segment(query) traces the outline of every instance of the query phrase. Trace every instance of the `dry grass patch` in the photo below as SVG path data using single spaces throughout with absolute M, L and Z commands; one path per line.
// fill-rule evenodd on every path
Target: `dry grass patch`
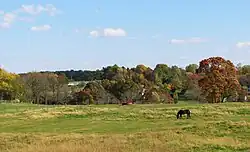
M 0 114 L 0 118 L 7 118 L 16 117 L 16 114 L 6 113 L 2 113 L 4 114 Z
M 27 110 L 23 112 L 16 114 L 16 115 L 20 114 L 24 115 L 24 118 L 29 119 L 44 119 L 58 117 L 65 115 L 86 115 L 95 114 L 100 115 L 103 113 L 108 112 L 112 112 L 120 110 L 117 108 L 100 108 L 88 106 L 79 108 L 80 107 L 70 106 L 57 106 L 59 107 L 48 108 L 44 108 L 31 110 Z
M 210 138 L 206 140 L 207 144 L 217 145 L 222 146 L 226 146 L 224 145 L 228 146 L 231 145 L 232 147 L 239 148 L 246 147 L 250 145 L 250 140 L 243 142 L 236 139 L 231 138 L 227 137 L 217 137 L 215 138 Z
M 10 134 L 0 134 L 4 138 L 0 140 L 2 147 L 1 147 L 4 151 L 15 152 L 33 152 L 34 150 L 37 152 L 90 152 L 108 152 L 112 151 L 117 152 L 128 152 L 135 151 L 152 152 L 150 151 L 165 152 L 167 151 L 172 152 L 179 151 L 186 152 L 191 151 L 195 148 L 201 147 L 205 145 L 221 146 L 225 146 L 230 147 L 234 149 L 243 148 L 249 148 L 249 143 L 244 143 L 240 142 L 236 139 L 225 137 L 221 137 L 217 138 L 213 137 L 203 137 L 178 131 L 167 131 L 165 132 L 150 132 L 146 133 L 124 134 L 96 135 L 98 134 L 87 135 L 75 134 L 55 135 L 51 134 L 41 134 L 37 135 L 31 134 L 20 134 L 16 135 Z
M 245 121 L 241 121 L 235 122 L 230 121 L 229 124 L 233 127 L 249 127 L 250 130 L 250 122 Z

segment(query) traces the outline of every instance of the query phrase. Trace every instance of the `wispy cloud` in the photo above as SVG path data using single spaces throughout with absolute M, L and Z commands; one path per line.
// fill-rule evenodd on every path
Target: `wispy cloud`
M 248 42 L 238 42 L 236 45 L 236 47 L 241 48 L 250 47 L 250 41 Z
M 3 16 L 3 20 L 4 21 L 0 22 L 0 28 L 4 29 L 9 28 L 10 28 L 10 25 L 14 22 L 17 17 L 17 15 L 13 13 L 4 13 Z
M 5 15 L 4 13 L 3 20 L 5 23 L 10 23 L 14 22 L 14 21 L 17 17 L 17 15 L 13 13 L 6 13 Z
M 98 30 L 94 30 L 89 33 L 91 35 L 89 36 L 96 37 L 102 36 L 105 37 L 122 37 L 127 36 L 127 33 L 124 29 L 120 28 L 104 28 L 106 29 Z
M 33 22 L 34 20 L 34 18 L 28 17 L 19 17 L 19 20 L 25 22 Z
M 100 36 L 98 31 L 94 30 L 95 31 L 92 31 L 89 33 L 91 37 L 99 37 Z
M 49 25 L 44 25 L 40 26 L 36 26 L 30 28 L 32 29 L 29 30 L 34 31 L 47 31 L 51 29 L 52 27 Z
M 207 42 L 207 39 L 205 39 L 197 37 L 192 37 L 194 38 L 182 39 L 173 39 L 169 40 L 169 43 L 172 44 L 187 44 L 196 43 L 200 43 Z
M 85 33 L 89 31 L 85 29 L 87 28 L 78 28 L 80 27 L 73 29 L 73 32 L 78 33 L 83 33 L 84 32 Z
M 5 29 L 10 27 L 11 26 L 7 23 L 0 23 L 0 29 Z
M 45 6 L 39 4 L 37 5 L 31 4 L 33 5 L 22 5 L 20 9 L 18 10 L 21 12 L 27 13 L 33 15 L 37 15 L 44 12 L 51 16 L 55 16 L 57 14 L 61 13 L 61 11 L 57 9 L 54 5 L 50 4 L 43 5 Z
M 14 10 L 9 12 L 6 12 L 2 10 L 0 10 L 0 15 L 4 16 L 3 17 L 2 21 L 0 21 L 0 28 L 10 28 L 13 23 L 17 21 L 19 21 L 32 22 L 34 19 L 34 17 L 25 16 L 25 17 L 21 15 L 25 14 L 35 16 L 33 15 L 38 15 L 42 13 L 46 13 L 50 16 L 54 16 L 62 12 L 53 5 L 51 4 L 42 5 L 38 4 L 39 5 L 32 4 L 30 5 L 21 5 L 20 8 Z
M 81 30 L 77 28 L 75 29 L 74 30 L 75 33 L 80 33 L 81 31 Z
M 155 39 L 160 37 L 160 34 L 155 34 L 157 35 L 153 35 L 152 38 Z

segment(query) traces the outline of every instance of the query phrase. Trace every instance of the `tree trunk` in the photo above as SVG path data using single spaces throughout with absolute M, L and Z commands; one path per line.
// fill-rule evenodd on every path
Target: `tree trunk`
M 38 94 L 36 97 L 36 104 L 39 104 L 39 100 L 40 96 Z
M 3 100 L 4 94 L 5 93 L 1 92 L 1 99 L 0 100 Z
M 48 105 L 47 94 L 46 92 L 44 93 L 45 97 L 45 105 Z

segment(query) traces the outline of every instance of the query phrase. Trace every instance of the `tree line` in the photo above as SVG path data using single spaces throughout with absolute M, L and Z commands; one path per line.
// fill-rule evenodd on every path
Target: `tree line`
M 159 64 L 153 69 L 144 65 L 138 65 L 132 68 L 121 67 L 117 65 L 109 66 L 93 71 L 76 71 L 72 70 L 68 71 L 53 71 L 31 72 L 19 74 L 12 73 L 0 68 L 0 100 L 27 102 L 38 104 L 117 104 L 131 99 L 137 103 L 176 103 L 180 100 L 193 100 L 206 103 L 218 103 L 226 101 L 245 101 L 250 85 L 250 65 L 240 65 L 234 66 L 232 62 L 221 57 L 211 57 L 202 60 L 198 64 L 190 64 L 184 69 L 177 66 L 169 66 L 166 64 Z M 74 86 L 67 85 L 71 81 L 83 81 L 79 84 Z

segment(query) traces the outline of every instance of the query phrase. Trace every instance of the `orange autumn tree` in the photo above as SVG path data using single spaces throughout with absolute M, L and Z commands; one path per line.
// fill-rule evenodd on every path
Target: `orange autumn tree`
M 213 103 L 217 103 L 221 102 L 225 99 L 223 98 L 232 97 L 237 97 L 238 93 L 241 89 L 240 85 L 237 79 L 236 70 L 235 66 L 233 64 L 230 60 L 225 60 L 224 58 L 220 57 L 213 57 L 200 61 L 198 72 L 202 77 L 199 81 L 198 83 L 200 88 L 201 88 L 202 94 L 205 98 L 207 102 Z

